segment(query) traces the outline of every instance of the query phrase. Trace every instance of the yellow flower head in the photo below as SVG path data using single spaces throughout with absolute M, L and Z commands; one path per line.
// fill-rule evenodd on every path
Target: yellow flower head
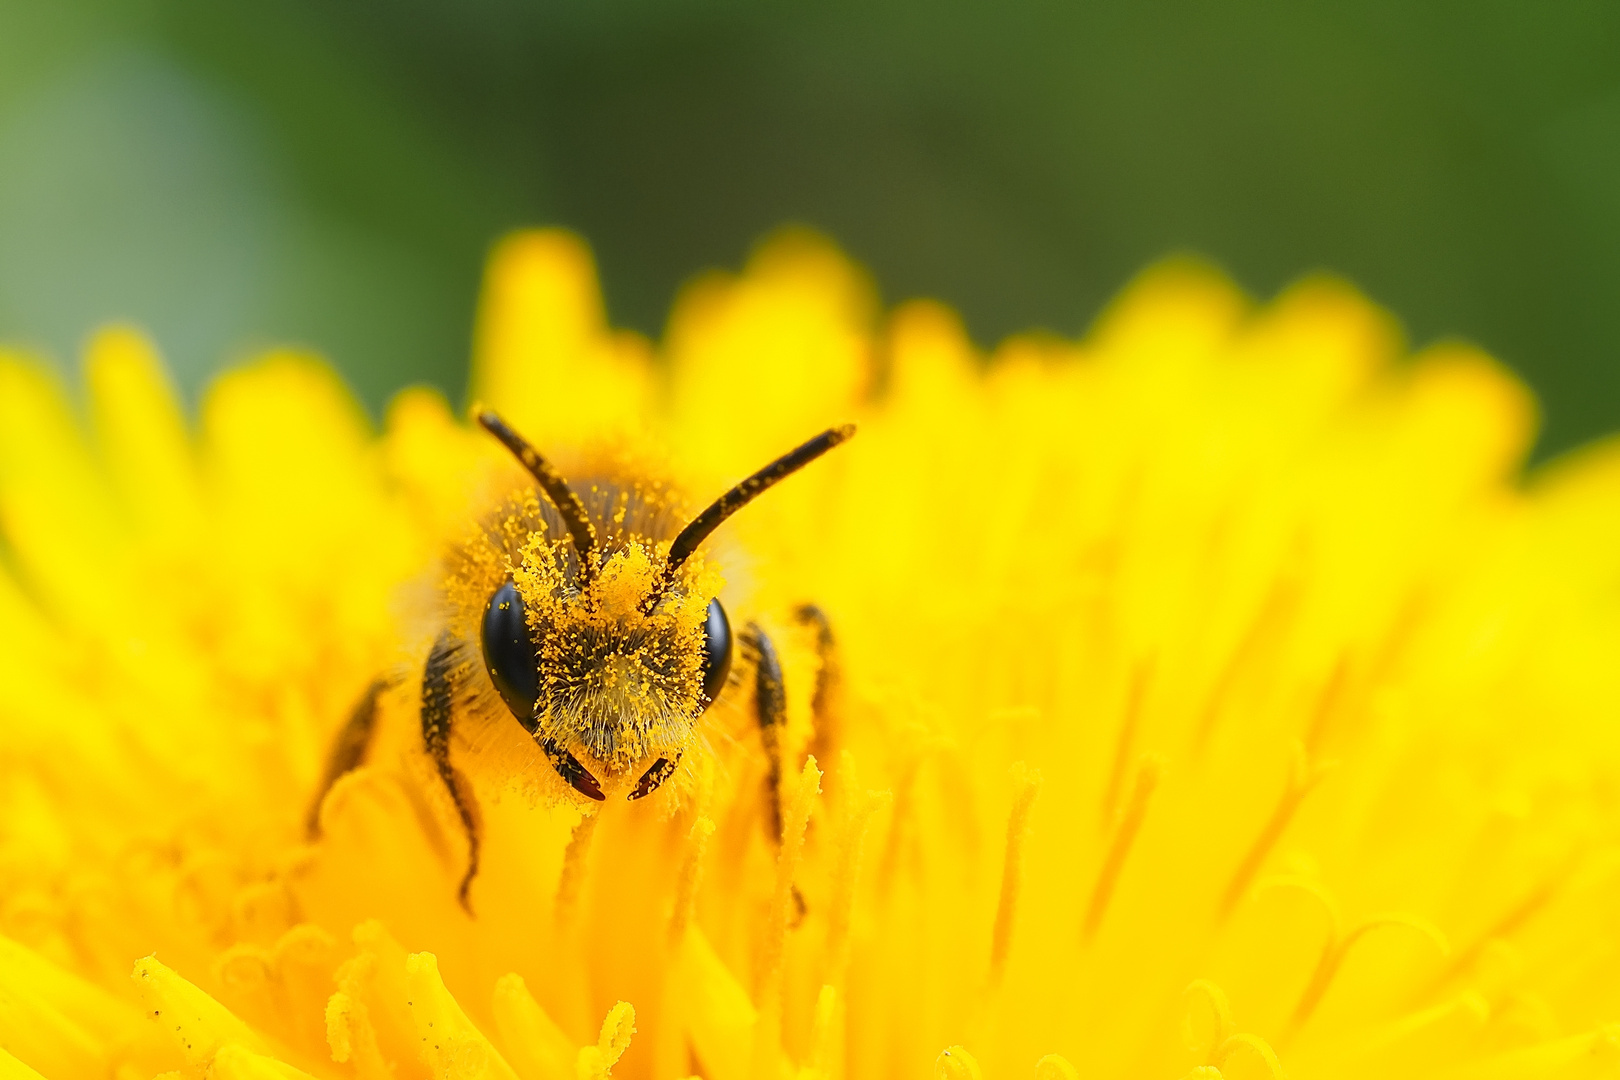
M 1257 310 L 1208 269 L 1166 264 L 1137 280 L 1080 342 L 1026 336 L 979 356 L 948 309 L 915 303 L 881 316 L 864 279 L 820 241 L 792 234 L 767 245 L 741 276 L 704 278 L 682 295 L 661 346 L 607 328 L 588 256 L 568 235 L 533 232 L 496 250 L 478 326 L 472 392 L 535 448 L 584 509 L 574 517 L 536 471 L 429 391 L 402 392 L 376 435 L 328 368 L 283 351 L 221 376 L 187 422 L 144 338 L 115 327 L 89 344 L 82 413 L 41 364 L 11 353 L 0 368 L 0 1080 L 558 1080 L 608 1077 L 811 1080 L 871 1077 L 1520 1077 L 1609 1075 L 1620 1063 L 1620 452 L 1601 447 L 1524 485 L 1516 479 L 1534 413 L 1523 389 L 1484 356 L 1455 345 L 1404 358 L 1389 319 L 1341 284 L 1311 280 Z M 854 421 L 861 436 L 749 503 L 682 562 L 669 558 L 681 527 L 735 482 L 820 431 Z M 715 609 L 734 640 L 720 666 Z

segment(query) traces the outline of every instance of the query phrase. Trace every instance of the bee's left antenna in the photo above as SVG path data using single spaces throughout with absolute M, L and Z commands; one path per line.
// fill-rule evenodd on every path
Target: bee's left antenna
M 596 535 L 583 503 L 558 471 L 493 411 L 485 409 L 476 413 L 477 422 L 507 447 L 534 478 L 562 518 L 579 559 L 581 585 L 587 585 L 596 572 Z
M 678 570 L 702 542 L 726 519 L 775 484 L 849 439 L 856 433 L 855 424 L 847 424 L 824 431 L 741 481 L 717 499 L 682 529 L 671 544 L 663 572 L 655 588 L 642 603 L 642 610 L 650 612 L 673 583 Z

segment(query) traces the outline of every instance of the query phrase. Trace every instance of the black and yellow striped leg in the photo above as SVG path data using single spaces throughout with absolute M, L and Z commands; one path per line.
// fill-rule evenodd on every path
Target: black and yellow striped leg
M 435 643 L 428 657 L 423 673 L 421 719 L 423 744 L 448 792 L 465 830 L 468 846 L 468 864 L 458 890 L 458 897 L 463 908 L 472 914 L 469 898 L 470 886 L 479 869 L 480 833 L 476 804 L 469 783 L 450 763 L 449 750 L 454 692 L 453 684 L 460 644 L 448 634 L 442 634 Z
M 755 687 L 757 718 L 763 747 L 767 761 L 766 794 L 769 811 L 768 827 L 773 841 L 779 842 L 782 834 L 781 783 L 782 779 L 781 736 L 786 720 L 785 686 L 779 657 L 769 636 L 755 623 L 750 622 L 741 635 L 743 644 L 755 657 Z
M 741 635 L 742 642 L 755 660 L 755 685 L 756 707 L 762 745 L 767 759 L 767 798 L 770 814 L 768 822 L 773 839 L 780 840 L 782 825 L 781 786 L 784 768 L 781 738 L 786 719 L 786 694 L 780 658 L 771 639 L 757 623 L 750 622 Z M 819 607 L 805 603 L 794 611 L 795 621 L 814 628 L 820 665 L 811 699 L 813 729 L 810 749 L 824 760 L 829 759 L 836 738 L 830 707 L 839 675 L 834 639 L 829 620 Z

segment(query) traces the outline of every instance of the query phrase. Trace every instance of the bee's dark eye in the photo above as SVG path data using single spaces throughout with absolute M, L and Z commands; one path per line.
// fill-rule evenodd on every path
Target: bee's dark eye
M 533 637 L 527 624 L 525 608 L 519 592 L 512 582 L 506 582 L 492 594 L 484 614 L 481 633 L 483 656 L 493 684 L 514 716 L 532 733 L 536 730 L 535 708 L 539 692 L 538 656 Z
M 704 627 L 705 640 L 702 675 L 703 703 L 704 708 L 716 698 L 725 684 L 731 661 L 731 632 L 728 619 L 717 597 L 710 602 Z
M 650 795 L 668 779 L 675 771 L 679 758 L 678 753 L 675 759 L 660 757 L 643 775 L 627 797 L 628 801 L 635 801 Z

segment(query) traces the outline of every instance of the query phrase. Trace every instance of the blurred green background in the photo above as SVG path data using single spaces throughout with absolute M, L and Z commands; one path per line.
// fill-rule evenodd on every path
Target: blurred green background
M 155 331 L 189 393 L 223 362 L 269 340 L 310 343 L 333 357 L 374 410 L 401 384 L 428 380 L 459 397 L 480 262 L 491 240 L 512 225 L 561 222 L 585 233 L 597 252 L 614 321 L 656 334 L 678 284 L 707 265 L 736 266 L 759 235 L 788 220 L 822 228 L 872 269 L 890 301 L 926 293 L 956 304 L 981 343 L 1036 325 L 1076 334 L 1132 272 L 1172 250 L 1205 253 L 1262 296 L 1313 268 L 1343 273 L 1399 314 L 1416 342 L 1454 334 L 1479 342 L 1525 374 L 1545 401 L 1544 455 L 1620 425 L 1620 7 L 1611 3 L 1391 2 L 923 3 L 889 0 L 797 6 L 708 0 L 601 0 L 540 5 L 507 0 L 0 1 L 0 338 L 31 343 L 69 364 L 87 328 L 106 317 L 134 318 Z

